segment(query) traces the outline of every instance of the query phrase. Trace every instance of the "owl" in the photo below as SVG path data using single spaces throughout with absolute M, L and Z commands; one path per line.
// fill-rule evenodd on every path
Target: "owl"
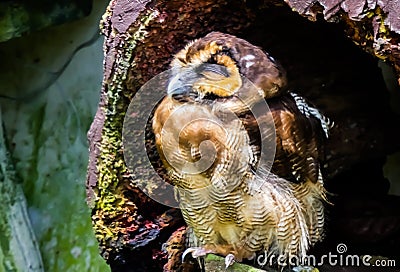
M 324 233 L 324 206 L 327 201 L 320 165 L 323 154 L 323 144 L 328 135 L 331 125 L 328 119 L 302 97 L 286 90 L 287 79 L 284 69 L 270 56 L 260 48 L 232 35 L 213 31 L 204 37 L 189 43 L 186 47 L 176 54 L 171 62 L 170 77 L 165 97 L 155 110 L 152 126 L 158 152 L 169 177 L 174 184 L 183 216 L 190 229 L 189 247 L 184 254 L 190 253 L 196 257 L 212 252 L 226 257 L 226 265 L 245 259 L 252 259 L 261 251 L 287 258 L 294 255 L 300 257 L 305 255 L 310 246 L 321 240 Z M 270 165 L 262 163 L 263 154 L 271 155 L 272 161 Z

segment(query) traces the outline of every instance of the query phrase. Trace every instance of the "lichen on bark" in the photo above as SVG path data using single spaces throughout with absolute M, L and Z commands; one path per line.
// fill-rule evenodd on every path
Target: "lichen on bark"
M 112 0 L 101 22 L 101 31 L 106 38 L 104 44 L 104 75 L 99 108 L 88 135 L 90 144 L 90 160 L 87 183 L 88 201 L 92 208 L 93 226 L 100 244 L 102 254 L 116 271 L 133 265 L 137 271 L 159 270 L 178 266 L 171 262 L 171 255 L 175 256 L 175 262 L 180 262 L 181 248 L 173 253 L 161 250 L 161 244 L 166 243 L 166 248 L 173 248 L 170 243 L 182 244 L 182 232 L 176 231 L 184 224 L 178 211 L 166 207 L 150 199 L 138 188 L 137 183 L 149 181 L 136 181 L 131 179 L 131 174 L 124 161 L 124 152 L 122 144 L 122 133 L 124 118 L 130 102 L 142 85 L 156 75 L 166 70 L 174 54 L 188 42 L 212 31 L 221 31 L 240 36 L 276 53 L 291 75 L 291 84 L 306 96 L 311 98 L 337 122 L 332 141 L 327 145 L 334 148 L 325 170 L 329 178 L 333 178 L 358 162 L 370 160 L 379 160 L 388 153 L 399 148 L 386 124 L 398 119 L 387 110 L 388 101 L 384 94 L 376 99 L 376 113 L 371 112 L 366 98 L 384 85 L 374 61 L 362 54 L 354 56 L 355 49 L 342 40 L 337 43 L 345 48 L 344 52 L 325 52 L 337 49 L 329 42 L 334 42 L 337 31 L 324 24 L 313 25 L 305 23 L 289 9 L 283 1 L 217 1 L 205 0 L 169 1 L 165 0 L 149 1 Z M 392 45 L 395 40 L 396 32 L 387 25 L 387 11 L 376 6 L 361 18 L 344 14 L 351 11 L 335 10 L 335 16 L 327 16 L 322 4 L 316 7 L 305 1 L 287 1 L 293 9 L 303 15 L 317 17 L 318 12 L 326 15 L 326 19 L 342 20 L 346 25 L 341 25 L 358 45 L 374 55 L 384 56 L 396 67 L 399 59 L 394 46 L 391 52 L 374 49 L 378 36 L 389 38 Z M 365 80 L 357 74 L 346 74 L 353 71 L 352 60 L 360 63 L 359 73 L 365 73 Z M 155 167 L 162 172 L 162 167 L 156 154 L 150 152 L 149 157 Z M 154 144 L 151 140 L 151 131 L 147 131 L 147 148 L 154 151 Z M 384 121 L 370 125 L 367 121 L 375 116 Z M 314 38 L 312 33 L 301 32 L 307 29 L 316 30 L 321 37 Z M 371 23 L 372 17 L 378 21 L 377 33 Z M 295 36 L 300 45 L 292 44 Z M 322 63 L 324 58 L 329 58 L 327 63 Z M 353 118 L 347 118 L 351 113 L 355 113 Z M 319 40 L 327 38 L 326 44 Z M 341 59 L 349 61 L 342 65 Z M 323 37 L 327 33 L 333 37 Z M 370 168 L 378 167 L 380 162 Z M 376 139 L 373 146 L 369 143 Z
M 152 17 L 150 13 L 147 17 L 143 17 L 141 21 L 144 24 L 137 27 L 132 27 L 131 33 L 134 38 L 120 36 L 117 38 L 125 38 L 123 46 L 111 48 L 117 52 L 114 60 L 118 60 L 118 65 L 109 68 L 112 70 L 111 78 L 108 78 L 106 73 L 103 84 L 104 93 L 108 95 L 102 97 L 106 102 L 101 110 L 105 112 L 99 114 L 104 115 L 104 120 L 101 139 L 99 149 L 100 151 L 97 160 L 98 171 L 97 182 L 95 192 L 91 192 L 93 199 L 89 200 L 94 204 L 94 211 L 93 218 L 96 235 L 101 242 L 101 246 L 107 247 L 114 243 L 122 245 L 116 247 L 122 247 L 124 240 L 122 236 L 126 233 L 127 224 L 132 223 L 137 216 L 137 206 L 123 194 L 124 182 L 129 183 L 124 175 L 127 171 L 124 161 L 122 150 L 122 128 L 124 116 L 128 105 L 127 101 L 123 99 L 124 81 L 127 76 L 127 72 L 131 67 L 134 49 L 137 42 L 143 38 L 143 28 Z M 107 32 L 105 23 L 102 28 L 103 33 Z M 102 253 L 106 257 L 108 256 L 107 249 Z M 105 16 L 107 19 L 107 12 Z
M 173 231 L 172 226 L 183 224 L 179 214 L 171 217 L 167 208 L 153 201 L 141 192 L 130 178 L 129 172 L 125 165 L 122 149 L 122 129 L 124 117 L 130 100 L 141 86 L 152 77 L 166 69 L 173 54 L 188 41 L 217 28 L 224 28 L 232 32 L 238 32 L 248 26 L 251 17 L 242 1 L 222 1 L 218 3 L 210 1 L 158 1 L 151 3 L 147 1 L 111 1 L 101 23 L 101 31 L 106 37 L 104 45 L 105 60 L 104 65 L 104 74 L 100 105 L 91 129 L 88 134 L 91 152 L 88 173 L 88 202 L 93 209 L 92 218 L 96 235 L 100 243 L 102 255 L 111 263 L 140 246 L 142 251 L 133 259 L 150 262 L 153 255 L 156 260 L 154 266 L 161 268 L 166 262 L 165 252 L 152 252 L 151 246 L 146 253 L 146 245 L 157 239 L 165 242 Z M 222 10 L 228 6 L 238 15 L 227 18 Z

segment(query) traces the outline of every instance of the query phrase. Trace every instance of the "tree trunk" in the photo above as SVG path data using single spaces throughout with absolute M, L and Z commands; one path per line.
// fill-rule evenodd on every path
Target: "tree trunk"
M 187 43 L 212 31 L 226 32 L 243 38 L 261 47 L 279 61 L 287 69 L 290 88 L 306 97 L 336 123 L 332 135 L 326 146 L 327 153 L 324 168 L 328 190 L 338 195 L 332 213 L 340 223 L 332 223 L 327 237 L 328 245 L 333 245 L 347 233 L 349 218 L 353 218 L 356 210 L 364 220 L 370 220 L 359 203 L 374 202 L 376 198 L 385 198 L 370 209 L 387 205 L 384 216 L 394 216 L 393 227 L 377 238 L 374 245 L 382 245 L 390 239 L 393 246 L 398 249 L 400 221 L 399 212 L 393 208 L 400 200 L 387 201 L 388 181 L 383 177 L 382 167 L 387 155 L 400 149 L 400 143 L 395 132 L 399 119 L 390 106 L 389 94 L 377 60 L 384 59 L 393 69 L 392 76 L 400 82 L 400 8 L 397 1 L 385 1 L 360 5 L 355 1 L 286 1 L 244 1 L 146 0 L 112 0 L 101 22 L 101 31 L 106 38 L 104 45 L 104 73 L 100 105 L 88 135 L 90 146 L 90 162 L 88 170 L 87 187 L 88 202 L 93 210 L 93 226 L 100 245 L 102 255 L 115 271 L 162 271 L 191 271 L 191 265 L 181 266 L 179 257 L 184 247 L 184 223 L 178 210 L 169 208 L 154 201 L 141 191 L 137 184 L 151 180 L 133 181 L 124 160 L 122 145 L 122 133 L 124 118 L 129 104 L 141 86 L 153 77 L 167 69 L 172 57 Z M 368 243 L 367 233 L 360 227 L 352 230 L 355 234 L 349 235 L 349 241 L 362 240 L 360 248 Z M 151 131 L 147 131 L 147 147 L 151 154 L 155 153 Z M 151 155 L 150 159 L 162 176 L 163 172 L 157 155 Z M 160 248 L 166 242 L 167 253 Z M 354 205 L 347 206 L 350 196 Z M 378 247 L 378 254 L 387 254 Z

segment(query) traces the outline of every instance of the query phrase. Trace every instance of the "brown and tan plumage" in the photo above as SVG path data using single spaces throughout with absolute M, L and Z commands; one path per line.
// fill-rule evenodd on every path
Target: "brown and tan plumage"
M 262 249 L 272 254 L 294 255 L 303 256 L 311 245 L 323 238 L 325 191 L 319 166 L 322 142 L 327 135 L 329 125 L 324 117 L 314 108 L 308 105 L 302 97 L 285 91 L 286 79 L 284 70 L 269 56 L 260 49 L 244 40 L 224 33 L 214 32 L 189 44 L 177 54 L 171 64 L 172 71 L 168 89 L 168 94 L 156 109 L 153 121 L 153 127 L 159 154 L 177 190 L 184 219 L 193 231 L 192 246 L 198 246 L 210 252 L 233 256 L 236 260 L 251 259 Z M 261 155 L 261 143 L 272 140 L 276 142 L 276 155 L 270 173 L 264 169 L 256 171 Z M 260 118 L 268 126 L 260 126 L 249 109 L 257 106 L 266 100 L 271 111 Z M 259 95 L 250 94 L 244 77 L 253 82 Z M 275 129 L 271 131 L 271 123 L 275 124 Z

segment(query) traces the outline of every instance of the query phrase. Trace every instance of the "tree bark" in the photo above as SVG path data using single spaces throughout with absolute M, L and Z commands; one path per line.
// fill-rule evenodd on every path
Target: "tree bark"
M 93 226 L 100 245 L 102 255 L 115 271 L 162 271 L 190 271 L 191 267 L 183 267 L 171 262 L 180 263 L 180 258 L 172 258 L 167 256 L 180 256 L 183 247 L 182 233 L 176 230 L 185 225 L 178 210 L 170 209 L 150 199 L 134 183 L 124 161 L 122 146 L 122 129 L 124 119 L 129 103 L 142 85 L 156 75 L 166 70 L 172 58 L 187 42 L 213 31 L 222 31 L 244 38 L 261 47 L 281 62 L 288 72 L 290 88 L 305 96 L 335 122 L 332 136 L 326 146 L 327 153 L 324 168 L 328 189 L 334 192 L 342 192 L 353 188 L 362 195 L 370 193 L 386 194 L 388 185 L 381 170 L 386 155 L 399 150 L 400 146 L 392 124 L 399 122 L 399 117 L 390 109 L 389 96 L 377 60 L 384 59 L 393 67 L 395 76 L 400 85 L 399 14 L 398 1 L 385 1 L 361 4 L 357 1 L 286 1 L 247 1 L 233 0 L 227 1 L 195 0 L 175 1 L 161 0 L 112 0 L 100 25 L 104 38 L 104 74 L 99 107 L 88 135 L 90 146 L 90 161 L 88 169 L 87 188 L 88 202 L 92 209 Z M 149 157 L 162 175 L 163 170 L 156 154 Z M 147 131 L 148 141 L 147 148 L 155 154 L 151 131 Z M 167 251 L 161 250 L 161 244 L 166 243 Z M 173 243 L 181 245 L 174 248 Z M 299 16 L 296 12 L 311 20 Z

